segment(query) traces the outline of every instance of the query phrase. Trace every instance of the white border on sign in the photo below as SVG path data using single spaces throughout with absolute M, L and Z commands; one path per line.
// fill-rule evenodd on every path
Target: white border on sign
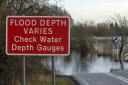
M 66 56 L 70 55 L 70 17 L 68 16 L 7 16 L 6 19 L 6 54 L 9 55 L 21 55 L 19 56 L 23 55 L 30 56 L 30 55 L 35 56 Z M 18 53 L 11 53 L 13 54 L 9 53 L 8 52 L 8 18 L 10 17 L 14 17 L 18 18 L 23 17 L 23 18 L 32 17 L 36 17 L 49 18 L 68 18 L 69 22 L 68 32 L 69 30 L 68 36 L 69 40 L 68 38 L 68 53 L 66 54 L 30 54 L 20 53 L 22 54 Z

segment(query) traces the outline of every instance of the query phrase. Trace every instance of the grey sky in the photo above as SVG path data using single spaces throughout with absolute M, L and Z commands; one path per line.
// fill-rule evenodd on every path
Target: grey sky
M 76 21 L 87 20 L 93 20 L 97 22 L 101 22 L 107 20 L 111 17 L 114 16 L 114 13 L 119 13 L 120 15 L 128 17 L 128 0 L 62 0 L 63 2 L 62 4 L 71 15 L 75 21 L 76 23 Z

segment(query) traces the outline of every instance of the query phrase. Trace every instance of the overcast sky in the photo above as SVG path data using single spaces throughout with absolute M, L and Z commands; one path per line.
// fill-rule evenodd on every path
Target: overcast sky
M 97 22 L 101 22 L 106 20 L 115 15 L 114 14 L 114 13 L 118 13 L 122 15 L 123 16 L 128 16 L 128 0 L 63 0 L 63 5 L 68 11 L 74 19 L 75 21 L 88 20 L 95 20 Z
M 62 4 L 71 15 L 75 21 L 76 23 L 76 21 L 87 20 L 93 20 L 97 22 L 100 22 L 110 19 L 110 17 L 114 16 L 114 13 L 119 13 L 120 15 L 128 17 L 128 0 L 61 0 L 63 1 Z

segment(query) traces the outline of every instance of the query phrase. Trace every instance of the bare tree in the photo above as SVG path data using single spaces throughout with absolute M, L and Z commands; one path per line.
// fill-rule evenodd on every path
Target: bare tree
M 115 33 L 116 37 L 117 35 L 121 37 L 120 44 L 119 52 L 119 56 L 117 57 L 119 57 L 120 65 L 121 69 L 124 70 L 123 62 L 122 58 L 123 59 L 122 55 L 124 46 L 126 45 L 128 37 L 128 21 L 126 17 L 124 15 L 123 17 L 119 14 L 115 14 L 115 17 L 112 18 L 113 22 L 114 20 L 115 26 Z

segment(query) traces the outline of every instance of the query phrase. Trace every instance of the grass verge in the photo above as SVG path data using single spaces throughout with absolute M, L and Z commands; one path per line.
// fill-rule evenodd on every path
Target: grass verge
M 41 74 L 43 75 L 35 75 L 30 79 L 29 79 L 27 83 L 29 83 L 26 85 L 52 85 L 51 80 L 52 82 L 52 78 L 51 75 L 45 75 Z M 56 85 L 75 85 L 74 81 L 70 78 L 72 77 L 64 76 L 56 76 Z

